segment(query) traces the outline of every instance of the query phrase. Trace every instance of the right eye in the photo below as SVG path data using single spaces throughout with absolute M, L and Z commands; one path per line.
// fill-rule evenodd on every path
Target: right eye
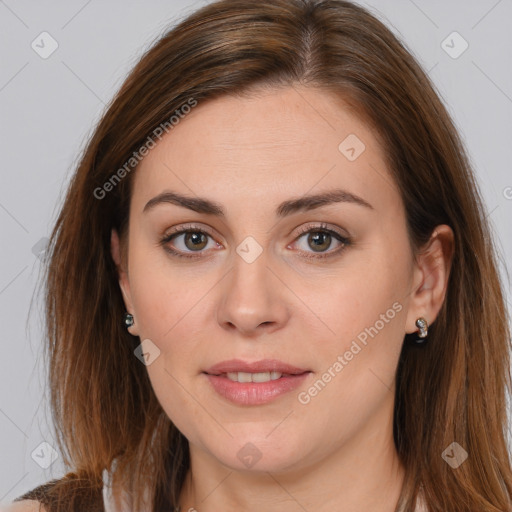
M 214 243 L 214 246 L 219 247 L 218 243 L 213 241 L 212 235 L 205 230 L 204 229 L 192 226 L 186 226 L 188 227 L 176 228 L 171 234 L 167 234 L 161 241 L 161 243 L 168 252 L 174 256 L 188 258 L 196 258 L 201 257 L 201 254 L 208 244 L 208 238 L 211 238 Z M 194 253 L 199 253 L 196 255 L 192 254 Z M 171 241 L 173 244 L 169 245 Z

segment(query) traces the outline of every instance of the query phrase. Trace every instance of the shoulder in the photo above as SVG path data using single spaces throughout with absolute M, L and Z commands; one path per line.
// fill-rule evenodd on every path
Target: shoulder
M 36 487 L 15 498 L 12 503 L 4 505 L 0 505 L 0 512 L 45 512 L 47 510 L 43 504 L 45 501 L 45 496 L 52 487 L 58 480 L 52 480 Z
M 10 504 L 4 505 L 0 505 L 0 512 L 45 512 L 45 508 L 43 506 L 39 501 L 30 499 L 25 499 L 27 500 L 16 501 Z
M 28 491 L 14 499 L 12 503 L 4 505 L 0 505 L 0 512 L 50 512 L 55 511 L 80 512 L 84 511 L 91 512 L 105 512 L 102 488 L 102 482 L 94 481 L 78 477 L 74 473 L 69 473 L 63 477 L 50 481 Z

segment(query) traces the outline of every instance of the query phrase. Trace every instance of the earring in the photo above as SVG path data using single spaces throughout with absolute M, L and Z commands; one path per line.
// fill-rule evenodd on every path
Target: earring
M 134 316 L 127 312 L 124 316 L 124 323 L 127 328 L 133 326 L 134 324 Z
M 428 324 L 425 318 L 421 317 L 420 317 L 416 320 L 415 324 L 419 329 L 419 333 L 417 334 L 418 338 L 416 340 L 415 338 L 415 343 L 420 344 L 424 343 L 428 334 Z

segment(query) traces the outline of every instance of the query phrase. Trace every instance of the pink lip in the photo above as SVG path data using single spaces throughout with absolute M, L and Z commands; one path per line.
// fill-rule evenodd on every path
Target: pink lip
M 270 402 L 280 396 L 299 387 L 311 372 L 276 360 L 266 359 L 251 363 L 236 359 L 219 363 L 204 372 L 214 390 L 220 395 L 238 405 L 258 405 Z M 231 372 L 243 372 L 254 373 L 272 371 L 283 373 L 282 377 L 278 379 L 260 383 L 240 383 L 228 379 L 226 373 Z
M 247 372 L 251 373 L 273 371 L 293 375 L 301 374 L 308 371 L 307 369 L 299 368 L 285 363 L 279 360 L 273 359 L 265 359 L 251 363 L 238 359 L 233 359 L 231 360 L 223 361 L 205 370 L 205 373 L 212 375 L 218 375 L 230 372 Z

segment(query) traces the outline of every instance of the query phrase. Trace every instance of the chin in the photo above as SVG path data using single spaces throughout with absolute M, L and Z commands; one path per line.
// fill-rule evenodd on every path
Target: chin
M 296 466 L 304 456 L 304 443 L 297 438 L 292 438 L 284 431 L 281 436 L 272 434 L 268 435 L 270 431 L 267 427 L 264 433 L 259 431 L 253 435 L 236 436 L 224 444 L 218 444 L 207 448 L 209 452 L 223 464 L 233 470 L 240 471 L 248 471 L 256 473 L 263 472 L 280 472 Z

